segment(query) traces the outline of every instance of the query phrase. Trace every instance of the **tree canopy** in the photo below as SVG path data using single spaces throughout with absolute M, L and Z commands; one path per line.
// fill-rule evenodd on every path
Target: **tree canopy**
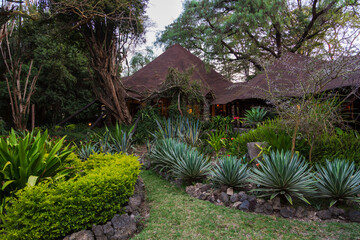
M 235 73 L 243 72 L 248 78 L 251 74 L 251 69 L 263 70 L 261 62 L 265 59 L 281 57 L 284 52 L 290 52 L 310 55 L 319 49 L 323 49 L 325 44 L 324 37 L 331 38 L 330 34 L 334 34 L 333 28 L 340 26 L 342 17 L 346 15 L 358 20 L 358 0 L 306 0 L 302 1 L 286 0 L 187 0 L 184 5 L 184 12 L 158 36 L 157 44 L 168 46 L 179 43 L 199 56 L 201 56 L 210 63 L 219 65 L 222 73 L 230 77 Z

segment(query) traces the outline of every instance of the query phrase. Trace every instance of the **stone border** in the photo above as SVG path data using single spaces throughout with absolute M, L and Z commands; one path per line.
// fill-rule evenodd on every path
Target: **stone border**
M 127 213 L 121 215 L 117 214 L 110 221 L 105 224 L 101 225 L 93 225 L 91 230 L 83 230 L 72 234 L 65 237 L 64 240 L 123 240 L 128 239 L 141 230 L 142 223 L 141 219 L 148 217 L 146 213 L 145 198 L 145 186 L 143 181 L 139 175 L 135 185 L 134 195 L 131 197 L 129 199 L 128 205 L 122 209 Z
M 280 216 L 286 218 L 296 218 L 302 220 L 315 221 L 328 220 L 343 221 L 348 221 L 360 223 L 360 211 L 352 209 L 346 211 L 340 208 L 334 207 L 324 210 L 317 211 L 311 207 L 305 207 L 299 206 L 295 208 L 292 206 L 281 206 L 280 198 L 276 197 L 272 200 L 266 200 L 258 198 L 253 195 L 249 195 L 243 191 L 237 193 L 231 188 L 222 187 L 214 190 L 210 184 L 197 183 L 197 184 L 186 187 L 186 192 L 192 197 L 208 201 L 216 205 L 226 206 L 232 208 L 238 209 L 243 211 L 259 213 L 267 215 L 271 215 Z

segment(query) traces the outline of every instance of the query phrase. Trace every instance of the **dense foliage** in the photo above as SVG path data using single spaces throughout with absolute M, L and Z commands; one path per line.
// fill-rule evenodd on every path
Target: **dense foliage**
M 11 196 L 14 192 L 27 186 L 33 186 L 44 180 L 47 180 L 53 178 L 59 178 L 67 175 L 69 170 L 65 169 L 64 165 L 66 158 L 70 155 L 73 150 L 74 149 L 64 145 L 64 138 L 58 139 L 50 139 L 46 130 L 42 135 L 39 131 L 36 135 L 34 132 L 28 133 L 23 136 L 18 136 L 13 129 L 7 138 L 0 138 L 0 168 L 1 172 L 0 176 L 0 180 L 2 187 L 0 190 L 1 195 L 0 200 L 1 200 L 0 205 L 2 210 L 6 205 L 6 201 L 5 197 Z
M 16 197 L 11 200 L 11 205 L 7 208 L 7 212 L 5 216 L 5 225 L 6 239 L 58 239 L 70 233 L 87 228 L 91 228 L 92 224 L 100 224 L 105 222 L 115 214 L 118 213 L 133 193 L 136 180 L 140 171 L 140 164 L 134 156 L 120 155 L 122 154 L 112 155 L 97 154 L 91 157 L 89 161 L 83 162 L 81 167 L 85 170 L 74 178 L 67 181 L 61 181 L 54 184 L 50 183 L 44 183 L 34 187 L 27 187 L 22 190 L 17 192 Z

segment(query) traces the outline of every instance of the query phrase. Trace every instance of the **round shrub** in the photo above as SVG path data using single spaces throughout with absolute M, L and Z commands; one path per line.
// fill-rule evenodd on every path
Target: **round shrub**
M 140 165 L 136 157 L 118 154 L 112 155 L 97 154 L 92 156 L 93 160 L 89 162 L 91 166 L 81 174 L 67 181 L 60 181 L 56 183 L 47 182 L 34 187 L 27 187 L 17 192 L 16 197 L 12 199 L 6 211 L 4 227 L 6 234 L 2 236 L 8 239 L 58 239 L 65 236 L 70 233 L 89 228 L 94 224 L 100 224 L 104 223 L 113 217 L 125 204 L 133 193 L 136 180 L 140 171 Z M 101 161 L 102 165 L 98 167 L 96 163 Z M 86 165 L 86 161 L 82 164 Z

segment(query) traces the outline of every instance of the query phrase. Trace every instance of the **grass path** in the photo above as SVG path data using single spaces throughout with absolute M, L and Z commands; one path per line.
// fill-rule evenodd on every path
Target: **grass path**
M 150 218 L 148 219 L 142 232 L 133 238 L 134 239 L 209 239 L 360 239 L 360 224 L 354 223 L 330 223 L 304 222 L 250 213 L 246 213 L 241 211 L 220 206 L 216 206 L 208 202 L 189 197 L 183 190 L 162 179 L 154 173 L 150 171 L 144 171 L 140 174 L 144 180 L 147 191 L 147 200 L 150 205 Z

